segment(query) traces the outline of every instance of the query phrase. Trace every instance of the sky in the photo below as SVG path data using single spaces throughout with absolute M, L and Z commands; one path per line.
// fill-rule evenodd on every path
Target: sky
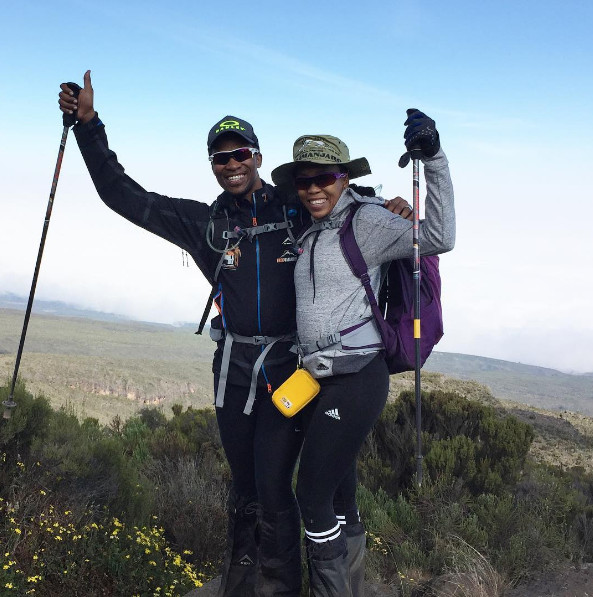
M 384 0 L 281 3 L 267 0 L 229 5 L 181 0 L 176 2 L 63 0 L 59 5 L 35 0 L 3 5 L 0 23 L 0 223 L 0 291 L 28 297 L 62 131 L 57 95 L 61 81 L 81 82 L 84 71 L 91 68 L 96 107 L 125 171 L 147 190 L 211 203 L 220 192 L 207 161 L 206 136 L 211 126 L 228 113 L 253 123 L 263 152 L 262 178 L 269 181 L 272 168 L 292 159 L 292 142 L 303 133 L 331 133 L 347 142 L 352 157 L 368 157 L 373 173 L 359 182 L 383 187 L 383 196 L 412 198 L 411 168 L 399 169 L 406 108 L 418 107 L 435 119 L 449 162 L 456 195 L 457 245 L 441 259 L 445 334 L 438 351 L 466 353 L 577 372 L 593 371 L 593 233 L 593 195 L 589 178 L 593 132 L 593 4 L 589 0 L 415 1 Z M 102 204 L 91 182 L 72 133 L 67 142 L 35 297 L 126 315 L 139 320 L 169 323 L 199 321 L 210 288 L 193 263 L 185 268 L 180 249 L 128 223 Z

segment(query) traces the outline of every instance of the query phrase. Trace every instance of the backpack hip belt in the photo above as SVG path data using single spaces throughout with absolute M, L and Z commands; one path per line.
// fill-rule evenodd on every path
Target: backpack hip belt
M 223 407 L 232 346 L 233 342 L 248 344 L 259 346 L 265 346 L 265 348 L 255 362 L 252 373 L 250 387 L 245 407 L 243 412 L 247 415 L 251 414 L 254 402 L 257 385 L 257 379 L 266 357 L 273 345 L 277 342 L 295 342 L 296 337 L 296 333 L 279 336 L 244 336 L 232 333 L 228 330 L 222 330 L 210 328 L 210 336 L 212 340 L 219 341 L 225 338 L 219 380 L 215 403 L 217 407 Z
M 299 344 L 299 350 L 306 356 L 329 347 L 344 351 L 371 350 L 371 349 L 380 350 L 384 348 L 380 333 L 374 318 L 367 318 L 355 324 L 346 328 L 323 337 L 310 344 Z

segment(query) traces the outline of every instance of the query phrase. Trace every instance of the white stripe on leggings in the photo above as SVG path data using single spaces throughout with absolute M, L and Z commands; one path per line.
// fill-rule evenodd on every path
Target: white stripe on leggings
M 335 539 L 339 537 L 341 532 L 340 527 L 340 523 L 338 523 L 332 529 L 322 532 L 315 533 L 311 532 L 306 529 L 305 530 L 307 538 L 314 542 L 320 543 L 328 541 Z

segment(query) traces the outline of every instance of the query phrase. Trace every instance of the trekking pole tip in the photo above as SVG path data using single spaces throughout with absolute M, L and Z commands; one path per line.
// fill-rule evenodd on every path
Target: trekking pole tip
M 11 417 L 12 411 L 16 406 L 16 402 L 13 401 L 11 396 L 9 399 L 2 402 L 2 404 L 4 407 L 3 418 L 6 419 L 10 419 Z

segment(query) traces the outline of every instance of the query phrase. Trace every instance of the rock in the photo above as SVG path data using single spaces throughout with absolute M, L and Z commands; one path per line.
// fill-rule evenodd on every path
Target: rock
M 183 597 L 216 597 L 220 584 L 221 578 L 222 577 L 218 576 L 202 586 L 191 591 Z

